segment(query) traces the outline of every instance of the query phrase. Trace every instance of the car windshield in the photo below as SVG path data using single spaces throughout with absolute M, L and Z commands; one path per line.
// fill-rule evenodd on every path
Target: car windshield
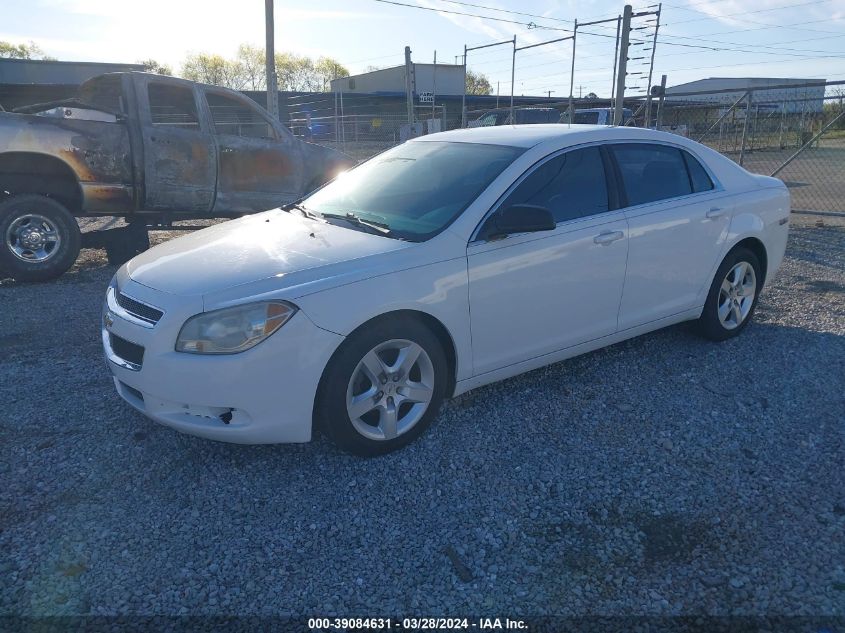
M 422 242 L 437 234 L 455 220 L 494 179 L 524 151 L 520 148 L 497 145 L 428 141 L 406 143 L 383 153 L 340 177 L 301 202 L 304 206 L 323 215 L 331 222 L 339 216 L 343 225 L 353 229 L 365 230 L 361 223 L 342 220 L 348 216 L 387 229 L 386 236 Z

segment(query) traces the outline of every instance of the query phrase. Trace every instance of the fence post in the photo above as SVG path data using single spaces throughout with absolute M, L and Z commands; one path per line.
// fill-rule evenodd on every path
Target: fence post
M 570 89 L 568 106 L 569 114 L 569 121 L 574 122 L 575 118 L 575 114 L 573 102 L 575 61 L 576 45 L 578 22 L 577 17 L 574 22 L 572 41 L 572 55 L 570 75 Z
M 742 134 L 740 152 L 738 163 L 741 167 L 743 165 L 746 143 L 752 98 L 752 91 L 749 90 L 747 94 L 746 101 L 745 115 Z
M 405 46 L 405 81 L 407 106 L 408 122 L 414 124 L 413 94 L 412 79 L 411 74 L 412 70 L 411 57 L 411 50 L 409 46 Z
M 515 69 L 516 47 L 516 33 L 513 38 L 513 45 L 512 68 L 511 95 L 510 98 L 510 112 L 511 122 L 515 124 L 514 111 L 514 104 L 515 82 Z
M 467 62 L 467 47 L 465 44 L 464 48 L 463 59 L 463 89 L 462 94 L 461 117 L 461 128 L 466 127 L 466 90 L 467 68 L 466 64 Z

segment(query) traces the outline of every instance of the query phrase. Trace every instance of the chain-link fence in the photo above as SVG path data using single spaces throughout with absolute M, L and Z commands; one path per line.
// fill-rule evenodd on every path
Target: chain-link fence
M 778 176 L 791 188 L 793 209 L 845 213 L 845 82 L 793 85 L 787 87 L 700 93 L 673 93 L 661 100 L 625 99 L 626 125 L 660 128 L 698 141 L 720 152 L 754 173 Z M 405 100 L 358 96 L 353 98 L 328 93 L 318 100 L 313 95 L 288 104 L 289 125 L 296 135 L 316 143 L 337 148 L 358 160 L 363 160 L 415 136 L 461 127 L 461 112 L 458 104 L 418 105 L 414 106 L 414 124 L 410 123 Z M 534 104 L 522 102 L 512 113 L 503 100 L 502 107 L 467 109 L 468 126 L 567 122 L 569 102 L 544 100 Z M 574 106 L 576 123 L 608 123 L 612 118 L 611 103 L 600 99 L 579 99 Z

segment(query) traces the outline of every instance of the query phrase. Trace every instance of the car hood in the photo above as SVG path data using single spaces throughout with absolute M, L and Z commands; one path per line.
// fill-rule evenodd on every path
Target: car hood
M 179 295 L 203 295 L 270 278 L 279 278 L 277 289 L 336 273 L 339 264 L 400 249 L 412 245 L 402 241 L 305 218 L 296 213 L 289 213 L 277 209 L 222 223 L 161 244 L 132 259 L 127 265 L 127 273 L 134 281 L 157 290 Z

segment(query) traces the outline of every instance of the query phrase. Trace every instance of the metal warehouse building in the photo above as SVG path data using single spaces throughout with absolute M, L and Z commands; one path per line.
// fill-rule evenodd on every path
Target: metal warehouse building
M 9 110 L 24 105 L 54 101 L 72 96 L 79 85 L 94 76 L 105 73 L 127 71 L 144 71 L 144 66 L 136 64 L 57 61 L 51 60 L 0 59 L 0 105 Z
M 753 101 L 758 104 L 765 105 L 770 109 L 791 113 L 813 113 L 822 111 L 825 90 L 824 79 L 786 78 L 707 78 L 666 88 L 666 100 L 713 104 L 731 105 L 748 90 L 753 90 Z M 809 86 L 805 84 L 820 84 Z
M 406 65 L 401 65 L 334 80 L 330 83 L 332 92 L 348 94 L 406 94 Z M 463 94 L 464 72 L 462 65 L 442 64 L 410 63 L 411 79 L 411 92 L 416 95 L 423 93 L 454 96 Z

